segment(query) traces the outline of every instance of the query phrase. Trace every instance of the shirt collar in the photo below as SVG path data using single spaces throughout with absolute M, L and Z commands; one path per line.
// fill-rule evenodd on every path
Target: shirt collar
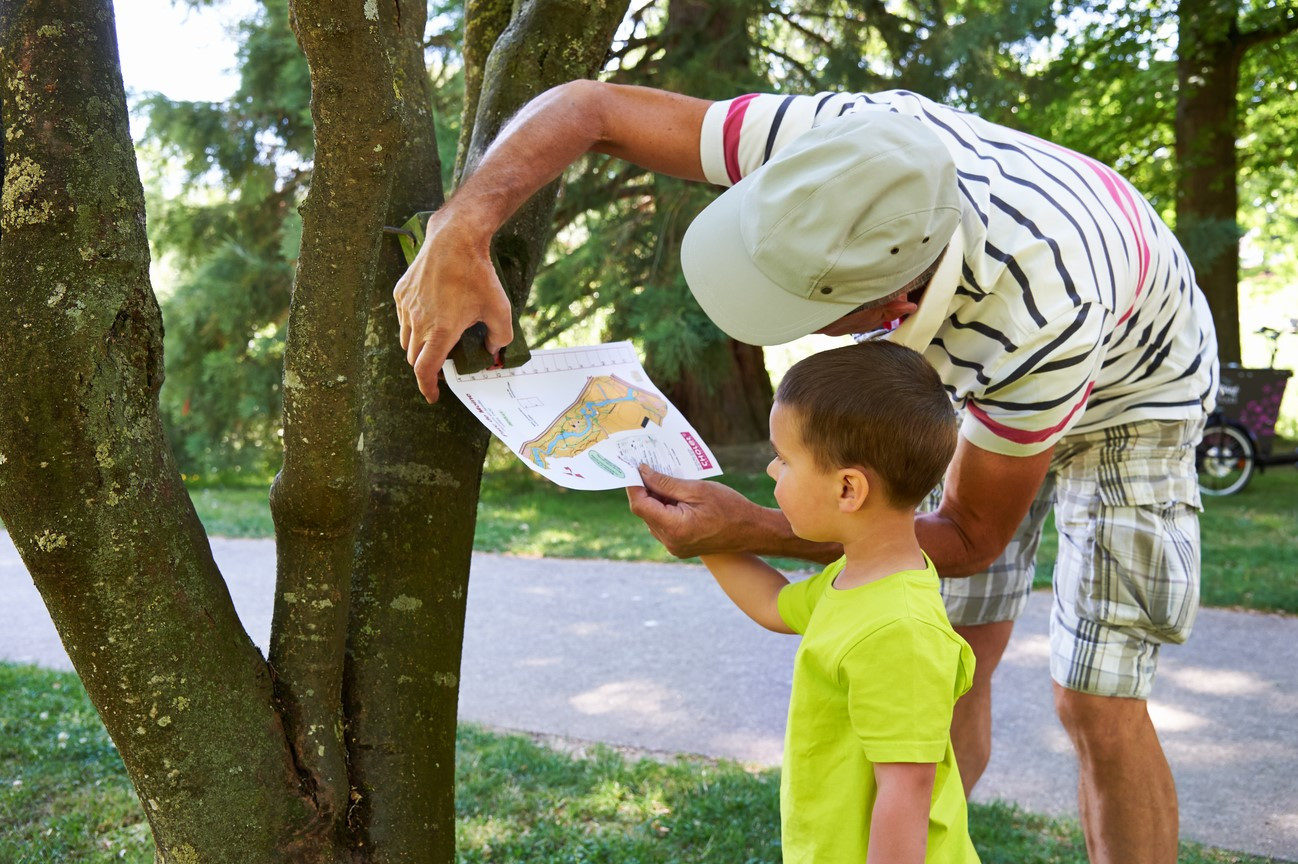
M 921 352 L 926 349 L 949 314 L 951 301 L 959 282 L 965 251 L 962 225 L 957 224 L 942 261 L 920 300 L 916 312 L 906 318 L 886 336 L 889 340 Z

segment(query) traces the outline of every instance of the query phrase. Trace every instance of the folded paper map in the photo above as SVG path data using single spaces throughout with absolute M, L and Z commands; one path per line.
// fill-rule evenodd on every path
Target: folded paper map
M 453 360 L 446 363 L 443 374 L 449 387 L 480 420 L 531 468 L 562 486 L 575 489 L 598 490 L 642 485 L 637 466 L 643 463 L 662 473 L 693 480 L 722 474 L 712 453 L 694 429 L 647 377 L 629 341 L 590 346 L 534 351 L 529 362 L 516 368 L 487 370 L 463 376 L 456 373 Z

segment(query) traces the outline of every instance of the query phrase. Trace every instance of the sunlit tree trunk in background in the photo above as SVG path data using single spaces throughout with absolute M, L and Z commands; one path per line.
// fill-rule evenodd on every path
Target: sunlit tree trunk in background
M 1298 11 L 1291 8 L 1270 25 L 1249 30 L 1241 29 L 1239 0 L 1182 0 L 1179 6 L 1178 91 L 1176 134 L 1179 174 L 1177 200 L 1177 232 L 1185 244 L 1213 314 L 1222 362 L 1237 362 L 1241 359 L 1238 288 L 1239 275 L 1238 170 L 1236 139 L 1241 128 L 1238 108 L 1240 63 L 1248 49 L 1280 39 L 1298 29 Z

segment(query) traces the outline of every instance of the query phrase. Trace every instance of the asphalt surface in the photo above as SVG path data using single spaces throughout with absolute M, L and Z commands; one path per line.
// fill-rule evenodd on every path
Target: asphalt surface
M 700 566 L 518 558 L 478 554 L 473 561 L 460 697 L 461 718 L 497 727 L 665 753 L 697 754 L 769 765 L 779 763 L 796 638 L 766 632 L 737 612 Z M 1178 785 L 1183 838 L 1283 860 L 1298 860 L 1298 618 L 1205 608 L 1187 646 L 1165 648 L 1150 708 Z M 1068 742 L 1053 714 L 1046 633 L 1050 596 L 1037 592 L 1019 623 L 995 678 L 993 757 L 973 799 L 1012 801 L 1029 810 L 1075 817 L 1076 774 Z M 71 668 L 56 633 L 7 534 L 0 532 L 0 659 L 64 669 Z M 213 548 L 249 634 L 266 650 L 270 625 L 275 551 L 270 540 L 213 540 Z

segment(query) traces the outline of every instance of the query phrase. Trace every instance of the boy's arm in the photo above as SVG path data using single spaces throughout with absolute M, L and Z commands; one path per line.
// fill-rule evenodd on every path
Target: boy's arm
M 790 583 L 782 574 L 755 556 L 740 554 L 717 554 L 700 556 L 702 561 L 712 574 L 720 586 L 740 610 L 762 626 L 775 632 L 790 634 L 795 632 L 785 623 L 778 610 L 778 593 Z
M 873 767 L 878 791 L 871 818 L 867 864 L 922 864 L 925 860 L 928 826 L 936 768 L 934 763 L 875 763 Z

